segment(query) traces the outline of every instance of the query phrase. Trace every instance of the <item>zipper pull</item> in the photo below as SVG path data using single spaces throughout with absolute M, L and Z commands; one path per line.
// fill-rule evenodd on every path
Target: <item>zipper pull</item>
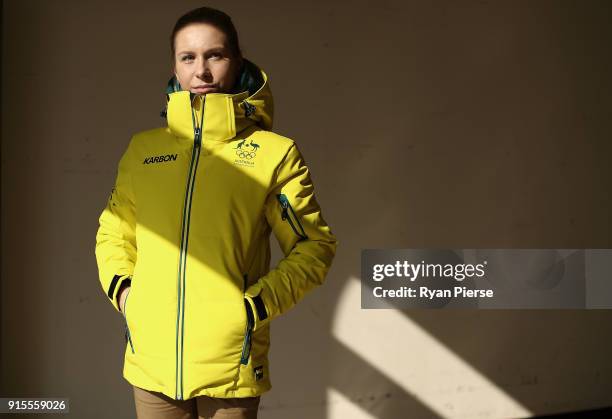
M 282 210 L 281 213 L 281 218 L 284 222 L 288 217 L 288 202 L 285 198 L 284 195 L 280 194 L 279 196 L 278 194 L 278 199 L 281 205 Z
M 201 129 L 200 127 L 196 127 L 195 130 L 195 143 L 198 147 L 200 145 L 201 141 Z

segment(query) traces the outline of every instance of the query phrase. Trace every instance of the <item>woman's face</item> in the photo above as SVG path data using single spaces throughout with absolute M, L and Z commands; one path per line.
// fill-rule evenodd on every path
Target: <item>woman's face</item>
M 242 63 L 241 58 L 234 56 L 228 44 L 226 34 L 212 25 L 199 23 L 197 24 L 190 24 L 177 32 L 175 36 L 175 44 L 174 71 L 182 89 L 200 94 L 213 93 L 228 93 L 232 89 Z

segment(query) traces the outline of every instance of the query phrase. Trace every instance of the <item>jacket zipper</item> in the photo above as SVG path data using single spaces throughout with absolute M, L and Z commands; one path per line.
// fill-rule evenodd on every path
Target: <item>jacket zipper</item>
M 252 329 L 254 325 L 254 321 L 253 314 L 246 297 L 243 297 L 245 308 L 247 315 L 247 322 L 244 340 L 243 341 L 240 363 L 247 366 L 250 354 L 251 344 L 251 339 Z M 244 285 L 243 290 L 244 296 L 246 296 L 247 282 L 247 275 L 245 274 L 243 275 L 244 281 Z
M 132 353 L 134 354 L 135 352 L 133 344 L 131 337 L 131 335 L 127 321 L 127 315 L 126 313 L 128 298 L 130 294 L 131 290 L 129 290 L 124 303 L 123 312 L 124 319 L 126 328 L 126 332 L 125 337 L 126 335 L 126 340 L 129 341 Z
M 185 279 L 186 261 L 190 218 L 191 206 L 196 173 L 198 164 L 201 144 L 203 114 L 204 112 L 204 97 L 201 98 L 202 103 L 200 119 L 200 123 L 197 127 L 193 108 L 191 109 L 194 128 L 194 139 L 185 196 L 181 234 L 180 254 L 178 278 L 178 299 L 177 322 L 176 345 L 176 400 L 183 400 L 183 349 L 185 298 Z
M 300 240 L 304 240 L 308 238 L 305 232 L 288 199 L 285 194 L 278 194 L 277 198 L 281 205 L 282 210 L 281 215 L 282 220 L 286 220 L 289 223 L 296 235 L 300 236 Z M 291 219 L 289 212 L 292 214 L 301 232 L 299 232 L 294 223 Z

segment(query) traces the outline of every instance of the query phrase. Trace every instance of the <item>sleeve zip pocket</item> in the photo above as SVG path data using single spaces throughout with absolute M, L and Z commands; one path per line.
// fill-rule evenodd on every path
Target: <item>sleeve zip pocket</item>
M 282 208 L 281 215 L 282 220 L 287 220 L 293 230 L 298 237 L 302 240 L 309 239 L 305 232 L 289 201 L 285 194 L 277 194 L 277 198 Z M 299 228 L 300 232 L 296 227 L 296 223 Z M 292 215 L 295 222 L 291 219 Z

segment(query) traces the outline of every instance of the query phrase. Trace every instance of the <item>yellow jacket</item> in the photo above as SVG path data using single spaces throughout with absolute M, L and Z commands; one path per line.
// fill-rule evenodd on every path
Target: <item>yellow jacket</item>
M 167 126 L 134 134 L 119 163 L 115 185 L 99 220 L 95 250 L 101 285 L 109 300 L 118 312 L 117 292 L 126 280 L 130 287 L 124 311 L 127 338 L 123 373 L 126 380 L 135 386 L 163 393 L 174 399 L 184 400 L 203 395 L 220 398 L 257 396 L 271 389 L 268 359 L 271 320 L 289 310 L 313 288 L 323 283 L 335 254 L 337 241 L 321 214 L 307 166 L 294 141 L 270 131 L 273 119 L 273 102 L 267 74 L 255 66 L 261 81 L 259 88 L 236 94 L 210 93 L 202 97 L 183 90 L 167 94 Z M 285 257 L 270 271 L 270 232 L 275 234 Z

